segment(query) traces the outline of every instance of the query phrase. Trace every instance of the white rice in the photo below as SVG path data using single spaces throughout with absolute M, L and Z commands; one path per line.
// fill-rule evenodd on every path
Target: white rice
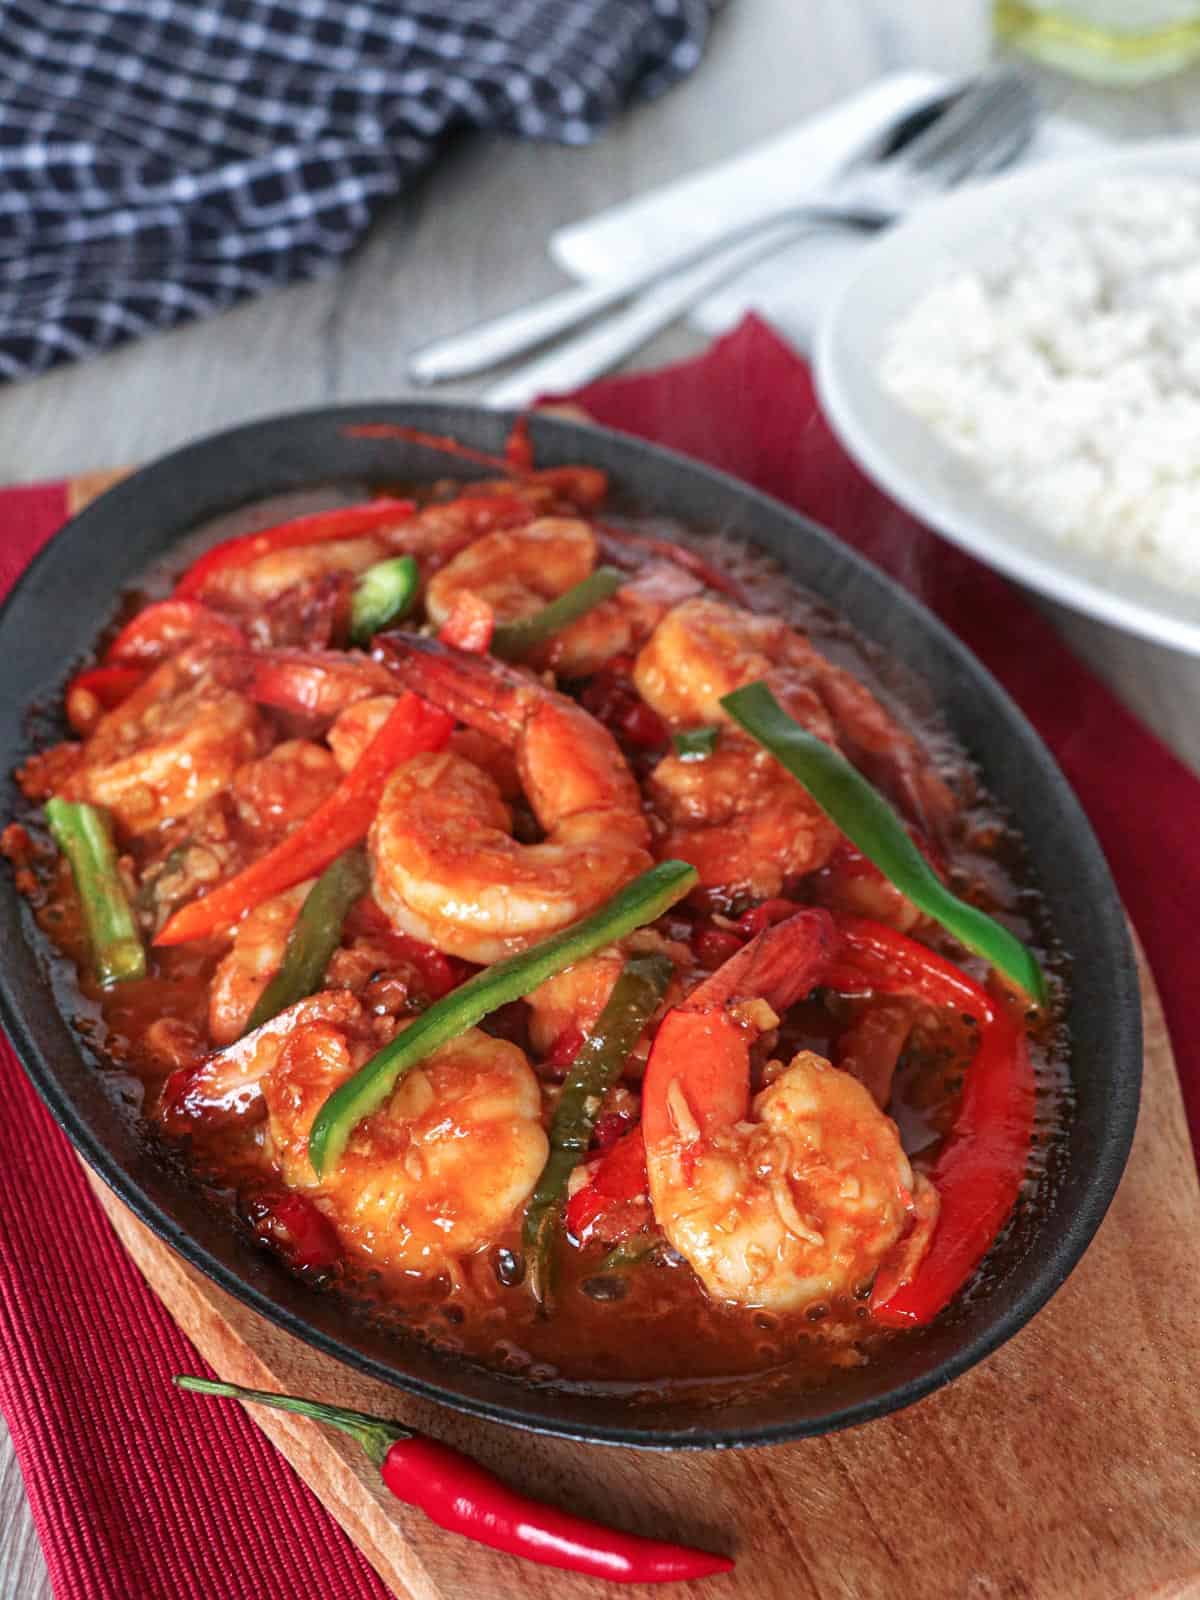
M 1200 591 L 1200 182 L 1147 176 L 1099 181 L 1061 215 L 1014 228 L 987 269 L 955 271 L 920 300 L 895 328 L 881 363 L 881 381 L 895 398 L 924 421 L 945 444 L 969 459 L 988 488 L 1054 538 L 1120 566 L 1139 566 L 1161 580 Z

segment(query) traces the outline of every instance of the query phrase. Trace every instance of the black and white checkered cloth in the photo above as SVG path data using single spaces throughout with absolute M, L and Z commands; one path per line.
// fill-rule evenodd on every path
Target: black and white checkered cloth
M 273 286 L 321 272 L 352 246 L 383 199 L 396 194 L 450 129 L 472 127 L 576 144 L 592 138 L 631 95 L 653 95 L 690 70 L 702 53 L 713 0 L 0 0 L 0 378 L 17 378 L 218 309 Z

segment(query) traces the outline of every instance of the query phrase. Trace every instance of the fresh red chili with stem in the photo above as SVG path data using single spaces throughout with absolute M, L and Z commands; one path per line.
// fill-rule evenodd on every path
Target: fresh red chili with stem
M 384 1484 L 397 1499 L 421 1510 L 439 1526 L 497 1550 L 542 1564 L 616 1582 L 656 1583 L 697 1579 L 733 1569 L 731 1558 L 608 1528 L 517 1492 L 469 1456 L 400 1425 L 348 1409 L 189 1376 L 174 1377 L 180 1388 L 214 1397 L 236 1399 L 296 1413 L 337 1428 L 355 1438 L 379 1470 Z
M 841 950 L 821 982 L 835 991 L 906 995 L 974 1019 L 979 1042 L 966 1076 L 958 1113 L 930 1174 L 942 1205 L 930 1248 L 913 1278 L 871 1309 L 875 1320 L 890 1327 L 921 1327 L 939 1313 L 964 1284 L 989 1250 L 1013 1210 L 1029 1161 L 1036 1087 L 1026 1034 L 1003 995 L 988 993 L 948 960 L 888 926 L 863 919 L 838 917 Z

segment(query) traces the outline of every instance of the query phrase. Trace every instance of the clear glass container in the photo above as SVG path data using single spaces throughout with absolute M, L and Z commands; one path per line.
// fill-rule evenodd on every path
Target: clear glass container
M 1164 76 L 1200 59 L 1200 0 L 993 0 L 993 18 L 996 37 L 1047 64 L 1096 82 L 1133 84 Z

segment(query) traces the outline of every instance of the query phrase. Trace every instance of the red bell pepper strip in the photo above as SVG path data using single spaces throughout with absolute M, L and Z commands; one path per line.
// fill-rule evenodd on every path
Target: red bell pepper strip
M 248 641 L 239 628 L 198 601 L 175 598 L 148 605 L 122 629 L 106 651 L 105 664 L 126 666 L 153 665 L 187 643 L 206 642 L 244 648 Z
M 464 590 L 455 599 L 449 615 L 439 631 L 438 638 L 441 642 L 473 654 L 487 654 L 495 629 L 495 614 L 490 604 L 472 591 Z
M 961 1289 L 994 1242 L 1013 1209 L 1028 1166 L 1036 1089 L 1025 1031 L 1003 998 L 991 995 L 944 958 L 890 927 L 862 919 L 838 918 L 843 948 L 822 982 L 837 991 L 901 994 L 974 1018 L 979 1042 L 965 1081 L 958 1113 L 930 1176 L 942 1203 L 930 1249 L 913 1278 L 871 1308 L 875 1320 L 889 1327 L 914 1327 L 929 1323 Z
M 373 741 L 331 796 L 272 850 L 216 889 L 183 907 L 168 920 L 153 943 L 166 947 L 202 938 L 229 927 L 246 911 L 325 869 L 335 857 L 364 838 L 378 808 L 385 785 L 396 767 L 418 753 L 442 748 L 454 726 L 454 718 L 409 691 L 399 699 Z
M 388 498 L 378 498 L 361 504 L 302 516 L 254 533 L 234 537 L 219 544 L 198 559 L 177 583 L 174 593 L 176 599 L 195 598 L 216 574 L 231 567 L 240 567 L 279 550 L 352 537 L 394 524 L 410 515 L 416 509 L 413 501 Z
M 291 1411 L 338 1428 L 355 1438 L 379 1471 L 386 1487 L 398 1500 L 418 1508 L 442 1528 L 503 1552 L 545 1565 L 617 1582 L 649 1583 L 694 1580 L 730 1570 L 734 1563 L 727 1557 L 614 1530 L 518 1493 L 473 1459 L 445 1444 L 374 1416 L 338 1407 L 189 1376 L 177 1376 L 174 1383 L 188 1391 Z

